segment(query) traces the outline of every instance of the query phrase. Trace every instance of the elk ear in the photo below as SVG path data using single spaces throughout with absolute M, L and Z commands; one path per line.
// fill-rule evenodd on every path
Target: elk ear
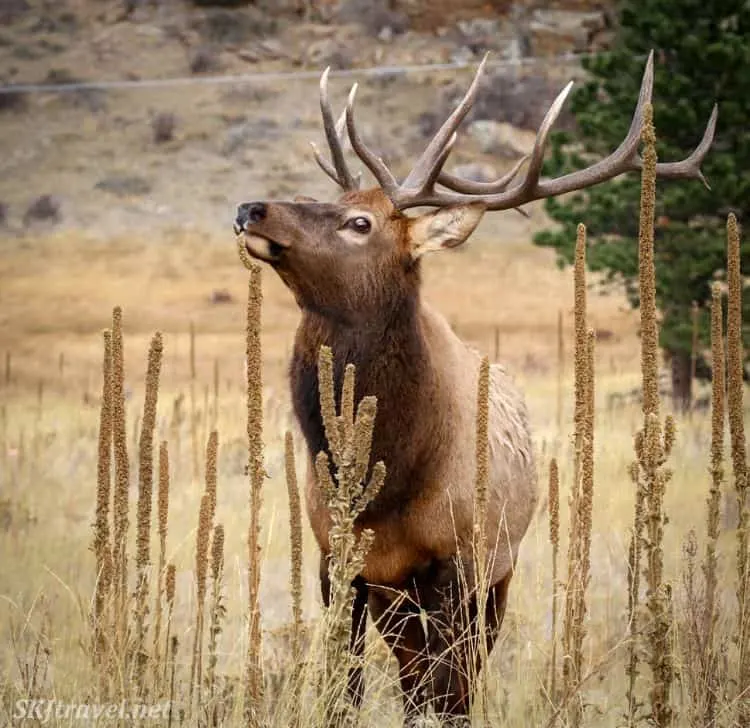
M 477 226 L 485 211 L 485 206 L 481 203 L 471 203 L 464 205 L 458 205 L 442 208 L 415 218 L 410 223 L 410 237 L 413 258 L 417 258 L 426 253 L 456 247 L 464 243 Z
M 303 195 L 298 195 L 293 198 L 294 203 L 315 203 L 319 201 L 314 198 Z

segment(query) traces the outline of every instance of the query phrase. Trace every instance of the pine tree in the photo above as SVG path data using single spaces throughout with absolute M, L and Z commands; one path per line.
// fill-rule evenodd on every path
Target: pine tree
M 691 402 L 691 308 L 694 300 L 701 311 L 702 340 L 707 345 L 712 280 L 724 277 L 727 214 L 733 210 L 741 222 L 750 219 L 750 3 L 744 0 L 624 0 L 620 4 L 619 27 L 611 50 L 583 60 L 589 79 L 572 94 L 571 107 L 576 120 L 576 133 L 558 133 L 552 137 L 552 152 L 544 173 L 555 176 L 584 167 L 591 159 L 611 152 L 626 135 L 636 103 L 648 51 L 655 49 L 654 111 L 659 161 L 676 161 L 688 155 L 698 142 L 715 102 L 720 106 L 715 142 L 702 167 L 711 189 L 696 181 L 660 181 L 657 192 L 656 239 L 657 302 L 662 316 L 661 345 L 671 364 L 674 404 L 682 410 Z M 603 272 L 609 284 L 623 285 L 631 306 L 638 307 L 637 223 L 640 178 L 634 173 L 608 183 L 546 203 L 547 213 L 562 226 L 536 235 L 536 244 L 555 248 L 561 265 L 573 261 L 576 223 L 585 222 L 592 245 L 587 257 L 590 269 Z M 743 236 L 742 269 L 750 273 L 750 237 Z

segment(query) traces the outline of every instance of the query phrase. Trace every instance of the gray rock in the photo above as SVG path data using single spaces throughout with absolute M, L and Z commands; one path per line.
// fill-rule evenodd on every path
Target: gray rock
M 489 120 L 478 120 L 471 123 L 468 129 L 469 134 L 476 140 L 483 153 L 506 154 L 514 156 L 529 154 L 533 146 L 533 138 L 514 128 L 511 124 Z
M 51 223 L 58 222 L 61 218 L 61 203 L 59 199 L 52 195 L 46 194 L 38 197 L 29 205 L 23 217 L 23 222 L 26 227 L 36 222 L 42 222 Z
M 177 119 L 174 113 L 170 112 L 158 112 L 151 118 L 151 126 L 153 139 L 156 144 L 162 144 L 173 140 L 177 123 Z
M 210 298 L 211 304 L 219 304 L 232 303 L 234 302 L 234 298 L 231 293 L 228 289 L 214 289 L 211 294 Z
M 498 175 L 495 169 L 492 165 L 481 163 L 470 163 L 459 165 L 452 170 L 452 174 L 465 179 L 477 182 L 491 182 L 497 179 Z
M 385 28 L 389 28 L 392 35 L 398 35 L 407 31 L 409 27 L 409 18 L 405 13 L 388 9 L 386 3 L 369 0 L 343 0 L 339 5 L 337 19 L 343 23 L 355 23 L 361 26 L 373 37 L 377 37 Z
M 101 180 L 95 184 L 95 188 L 119 197 L 142 196 L 148 194 L 152 188 L 151 184 L 144 178 L 136 175 L 123 175 L 115 174 Z
M 16 20 L 29 10 L 29 3 L 25 0 L 0 0 L 0 24 L 8 24 L 13 22 Z
M 537 9 L 533 13 L 528 26 L 528 32 L 531 54 L 537 56 L 545 56 L 556 55 L 567 52 L 580 52 L 588 49 L 596 35 L 605 30 L 607 25 L 607 19 L 604 12 L 587 12 Z
M 308 65 L 319 67 L 329 66 L 333 69 L 344 69 L 352 67 L 354 54 L 351 50 L 343 45 L 340 39 L 327 38 L 311 43 L 306 52 L 306 61 Z
M 220 65 L 216 51 L 212 47 L 204 46 L 195 50 L 192 54 L 189 60 L 189 66 L 191 73 L 196 74 L 211 72 L 219 69 Z

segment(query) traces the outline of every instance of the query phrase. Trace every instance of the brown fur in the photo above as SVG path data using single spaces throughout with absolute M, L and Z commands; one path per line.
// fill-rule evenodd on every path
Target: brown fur
M 465 207 L 413 218 L 398 213 L 380 189 L 346 194 L 338 203 L 268 203 L 265 219 L 250 228 L 263 258 L 263 237 L 279 244 L 269 261 L 296 297 L 302 312 L 289 371 L 295 412 L 307 443 L 311 466 L 316 453 L 327 448 L 318 402 L 317 359 L 321 344 L 333 348 L 336 391 L 340 391 L 345 364 L 356 364 L 356 398 L 375 394 L 379 403 L 370 462 L 385 461 L 387 478 L 379 495 L 361 516 L 357 526 L 372 528 L 376 536 L 358 586 L 359 602 L 369 599 L 371 613 L 387 635 L 390 621 L 408 616 L 409 609 L 382 596 L 394 589 L 428 603 L 436 621 L 455 620 L 459 605 L 444 598 L 446 589 L 457 591 L 459 568 L 473 589 L 471 541 L 472 537 L 475 464 L 475 423 L 479 356 L 457 338 L 443 317 L 420 299 L 421 253 L 462 243 L 482 213 Z M 488 636 L 491 643 L 500 624 L 513 565 L 536 504 L 535 472 L 525 404 L 502 366 L 491 366 L 490 397 L 490 469 L 487 528 L 495 609 Z M 446 641 L 439 629 L 424 636 L 416 626 L 388 639 L 400 663 L 407 700 L 416 703 L 415 684 L 426 680 L 431 652 Z M 449 694 L 438 708 L 447 714 L 464 714 L 468 708 L 467 686 L 456 675 L 466 667 L 464 655 L 456 666 L 435 674 L 425 694 L 434 701 L 446 689 Z M 306 494 L 310 521 L 324 559 L 329 550 L 327 506 L 310 466 Z M 361 239 L 345 227 L 345 222 L 360 211 L 373 221 L 372 233 Z

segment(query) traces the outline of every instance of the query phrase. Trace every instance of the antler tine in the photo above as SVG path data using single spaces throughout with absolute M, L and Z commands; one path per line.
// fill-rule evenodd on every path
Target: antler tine
M 330 66 L 324 70 L 320 80 L 320 105 L 326 138 L 330 149 L 333 164 L 328 163 L 320 154 L 316 147 L 314 149 L 316 160 L 323 170 L 345 190 L 354 190 L 358 188 L 358 181 L 350 172 L 345 160 L 342 144 L 342 128 L 341 119 L 335 123 L 331 107 L 328 92 L 328 79 L 330 71 Z
M 315 143 L 311 141 L 309 143 L 314 155 L 315 160 L 324 173 L 328 176 L 338 185 L 343 187 L 343 185 L 339 178 L 337 173 L 332 164 L 323 156 Z
M 547 112 L 540 126 L 530 158 L 528 169 L 521 183 L 514 188 L 522 195 L 533 190 L 537 187 L 542 170 L 545 150 L 549 134 L 560 113 L 574 82 L 570 81 L 558 95 Z
M 346 109 L 346 121 L 347 129 L 352 146 L 358 156 L 373 174 L 383 190 L 395 204 L 398 204 L 399 196 L 399 186 L 392 174 L 381 158 L 374 154 L 365 144 L 357 131 L 354 119 L 354 105 L 358 86 L 355 82 L 350 92 Z
M 444 163 L 446 157 L 443 153 L 460 124 L 472 107 L 476 97 L 480 80 L 490 53 L 486 53 L 479 65 L 471 84 L 461 101 L 434 136 L 402 184 L 403 189 L 412 189 L 417 191 L 430 190 L 428 180 L 432 179 L 433 183 L 437 176 L 435 171 L 441 161 Z
M 431 170 L 429 175 L 424 182 L 424 190 L 433 190 L 436 182 L 442 172 L 442 169 L 454 146 L 458 137 L 457 132 L 454 131 L 452 135 L 438 156 Z
M 718 115 L 718 105 L 714 104 L 712 112 L 700 143 L 688 157 L 681 161 L 657 164 L 657 175 L 662 178 L 679 179 L 699 179 L 710 190 L 710 186 L 700 167 L 713 142 L 715 134 Z
M 343 148 L 347 134 L 346 117 L 347 112 L 345 106 L 340 115 L 335 127 L 338 138 Z M 355 189 L 359 189 L 361 183 L 362 175 L 362 171 L 357 171 L 356 175 L 353 177 Z
M 517 175 L 524 163 L 528 160 L 530 155 L 527 154 L 520 158 L 514 165 L 511 170 L 496 180 L 491 182 L 481 182 L 465 179 L 449 173 L 443 172 L 439 175 L 437 182 L 441 185 L 453 191 L 469 194 L 492 194 L 504 191 Z

